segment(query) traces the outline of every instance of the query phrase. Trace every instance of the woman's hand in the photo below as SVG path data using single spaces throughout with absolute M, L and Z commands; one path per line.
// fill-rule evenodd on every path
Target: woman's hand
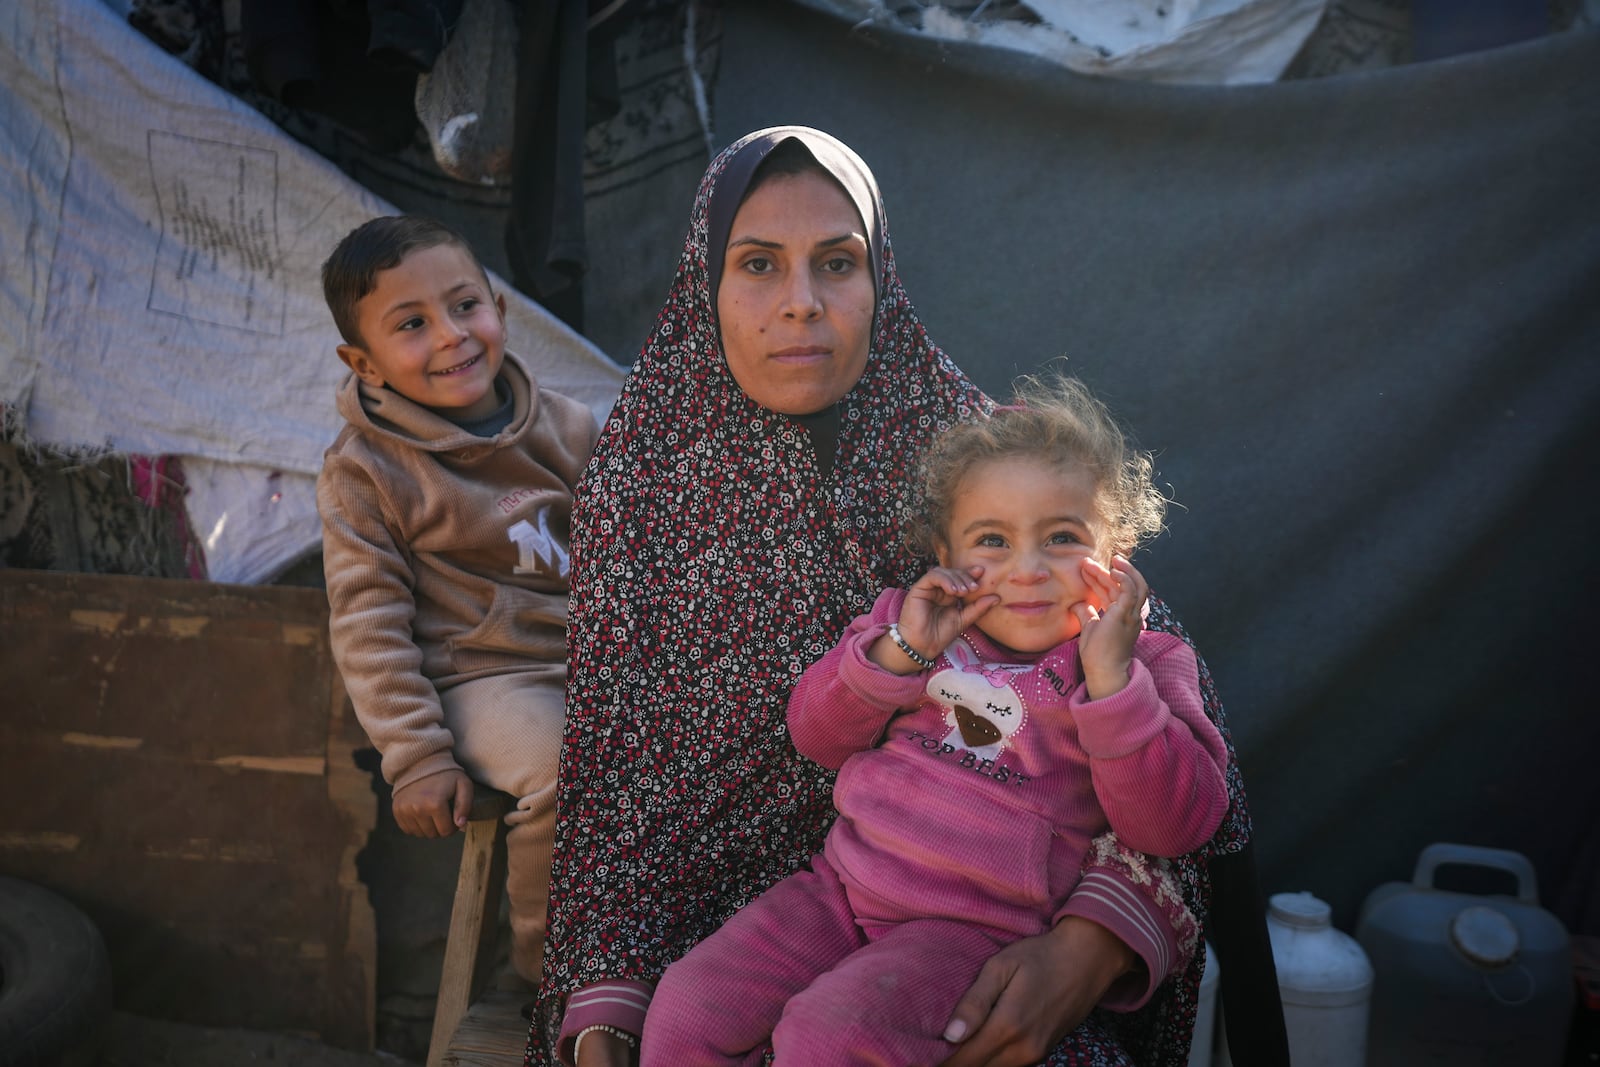
M 955 1048 L 942 1067 L 1027 1067 L 1042 1062 L 1061 1040 L 1084 1020 L 1117 979 L 1142 966 L 1138 955 L 1106 928 L 1079 916 L 1066 916 L 1048 933 L 1013 943 L 992 956 L 955 1009 L 943 1035 Z
M 902 606 L 897 625 L 901 636 L 913 649 L 929 660 L 935 659 L 964 631 L 999 601 L 999 595 L 992 593 L 978 594 L 984 567 L 976 565 L 964 570 L 935 566 L 911 587 Z M 879 666 L 898 674 L 910 674 L 922 669 L 886 635 L 878 639 L 868 651 L 869 658 Z
M 1075 604 L 1072 609 L 1080 621 L 1079 657 L 1090 699 L 1101 700 L 1120 692 L 1127 684 L 1134 645 L 1143 627 L 1143 611 L 1149 594 L 1148 585 L 1141 573 L 1125 558 L 1119 555 L 1113 557 L 1110 569 L 1089 557 L 1080 564 L 1080 572 L 1090 591 L 1090 600 Z
M 621 1038 L 603 1031 L 595 1031 L 587 1034 L 582 1038 L 574 1067 L 633 1067 L 637 1062 L 637 1057 L 632 1047 Z

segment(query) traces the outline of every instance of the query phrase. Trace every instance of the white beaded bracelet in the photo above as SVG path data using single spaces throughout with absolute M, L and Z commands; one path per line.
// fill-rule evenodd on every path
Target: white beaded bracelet
M 589 1034 L 597 1031 L 607 1033 L 620 1039 L 626 1043 L 631 1050 L 636 1050 L 638 1046 L 638 1038 L 634 1035 L 617 1027 L 605 1024 L 595 1024 L 585 1028 L 578 1033 L 573 1046 L 573 1062 L 577 1064 L 582 1040 Z
M 921 668 L 925 670 L 933 668 L 934 660 L 927 657 L 911 647 L 899 632 L 897 623 L 891 623 L 887 631 L 888 635 L 895 645 L 910 659 Z

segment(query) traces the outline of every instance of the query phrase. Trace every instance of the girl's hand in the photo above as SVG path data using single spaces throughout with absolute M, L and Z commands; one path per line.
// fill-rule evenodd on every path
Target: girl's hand
M 902 607 L 897 625 L 901 637 L 916 651 L 931 661 L 942 653 L 950 643 L 999 601 L 997 593 L 979 593 L 983 567 L 975 565 L 965 570 L 934 567 L 912 586 Z M 922 666 L 906 656 L 886 634 L 874 643 L 868 653 L 873 662 L 895 673 L 908 674 L 923 670 Z
M 579 1054 L 575 1067 L 631 1067 L 638 1062 L 637 1053 L 621 1039 L 611 1034 L 597 1031 L 585 1035 L 578 1050 Z
M 1119 555 L 1113 557 L 1110 569 L 1092 559 L 1084 559 L 1079 569 L 1090 591 L 1089 599 L 1072 607 L 1080 622 L 1079 654 L 1090 699 L 1104 699 L 1120 691 L 1127 685 L 1134 644 L 1143 627 L 1143 612 L 1148 596 L 1148 585 L 1140 572 L 1125 558 Z

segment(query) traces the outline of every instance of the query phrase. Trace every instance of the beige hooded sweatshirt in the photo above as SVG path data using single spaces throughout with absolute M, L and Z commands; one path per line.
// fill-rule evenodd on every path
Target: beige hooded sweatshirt
M 532 661 L 563 663 L 566 655 L 569 532 L 572 489 L 595 443 L 598 428 L 586 405 L 540 388 L 524 366 L 508 352 L 499 377 L 513 396 L 511 423 L 492 438 L 478 437 L 388 388 L 373 388 L 350 374 L 337 393 L 338 410 L 349 423 L 326 453 L 317 485 L 333 651 L 359 720 L 381 754 L 383 776 L 396 788 L 456 766 L 437 691 L 468 679 L 517 671 Z

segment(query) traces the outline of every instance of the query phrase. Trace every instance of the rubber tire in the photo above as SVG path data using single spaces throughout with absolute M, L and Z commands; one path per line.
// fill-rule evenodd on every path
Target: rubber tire
M 112 1009 L 112 986 L 109 958 L 100 931 L 84 913 L 61 896 L 34 883 L 0 876 L 0 1067 L 78 1067 L 98 1061 Z

